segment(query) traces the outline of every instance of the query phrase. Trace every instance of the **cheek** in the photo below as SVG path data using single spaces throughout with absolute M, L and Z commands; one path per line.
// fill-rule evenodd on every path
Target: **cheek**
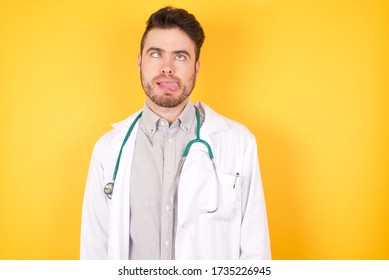
M 182 69 L 181 74 L 182 72 L 182 77 L 187 80 L 192 80 L 196 73 L 195 69 L 193 65 L 185 67 L 185 69 Z
M 158 75 L 159 71 L 158 69 L 159 69 L 157 65 L 149 63 L 141 63 L 140 69 L 143 77 L 147 79 L 147 78 L 151 78 L 150 79 L 157 75 Z

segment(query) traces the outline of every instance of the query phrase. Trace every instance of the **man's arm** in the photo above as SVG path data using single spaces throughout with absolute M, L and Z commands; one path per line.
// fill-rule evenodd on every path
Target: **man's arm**
M 242 214 L 240 250 L 240 259 L 271 259 L 270 243 L 269 236 L 266 209 L 258 160 L 257 151 L 257 147 L 254 135 L 245 151 L 242 182 Z
M 96 143 L 93 151 L 87 179 L 84 197 L 82 215 L 80 254 L 80 259 L 107 259 L 108 228 L 109 212 L 107 199 L 103 191 L 104 185 L 104 170 L 102 162 L 102 158 L 104 149 L 104 137 Z

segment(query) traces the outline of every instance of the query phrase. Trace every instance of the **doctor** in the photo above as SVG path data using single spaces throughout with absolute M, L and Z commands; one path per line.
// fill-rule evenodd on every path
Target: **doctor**
M 151 15 L 141 41 L 141 52 L 138 59 L 141 82 L 147 97 L 143 109 L 123 121 L 113 125 L 113 129 L 100 138 L 94 147 L 84 196 L 81 237 L 81 259 L 271 259 L 266 209 L 258 162 L 255 137 L 242 125 L 220 115 L 203 103 L 192 103 L 189 98 L 194 87 L 200 67 L 200 49 L 204 40 L 203 29 L 193 15 L 182 9 L 165 7 Z

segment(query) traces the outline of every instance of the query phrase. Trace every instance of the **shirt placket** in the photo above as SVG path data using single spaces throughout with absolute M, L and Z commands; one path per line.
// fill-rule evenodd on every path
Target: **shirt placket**
M 174 175 L 176 151 L 175 152 L 176 141 L 176 137 L 177 127 L 173 128 L 170 128 L 167 134 L 164 139 L 163 152 L 164 157 L 163 172 L 161 215 L 161 259 L 174 259 L 174 254 L 173 250 L 174 246 L 174 214 L 173 207 L 171 204 L 170 193 L 170 189 L 172 185 Z M 165 126 L 164 125 L 168 126 L 168 124 L 163 122 L 159 125 Z

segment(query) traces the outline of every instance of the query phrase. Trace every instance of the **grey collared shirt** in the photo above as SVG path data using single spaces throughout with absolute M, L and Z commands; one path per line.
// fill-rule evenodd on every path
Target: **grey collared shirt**
M 194 105 L 189 101 L 178 119 L 169 127 L 168 122 L 152 112 L 145 103 L 142 116 L 139 122 L 139 128 L 137 132 L 131 172 L 130 191 L 130 259 L 174 259 L 174 239 L 175 223 L 174 210 L 171 204 L 170 192 L 177 169 L 187 143 L 195 138 L 196 122 Z

